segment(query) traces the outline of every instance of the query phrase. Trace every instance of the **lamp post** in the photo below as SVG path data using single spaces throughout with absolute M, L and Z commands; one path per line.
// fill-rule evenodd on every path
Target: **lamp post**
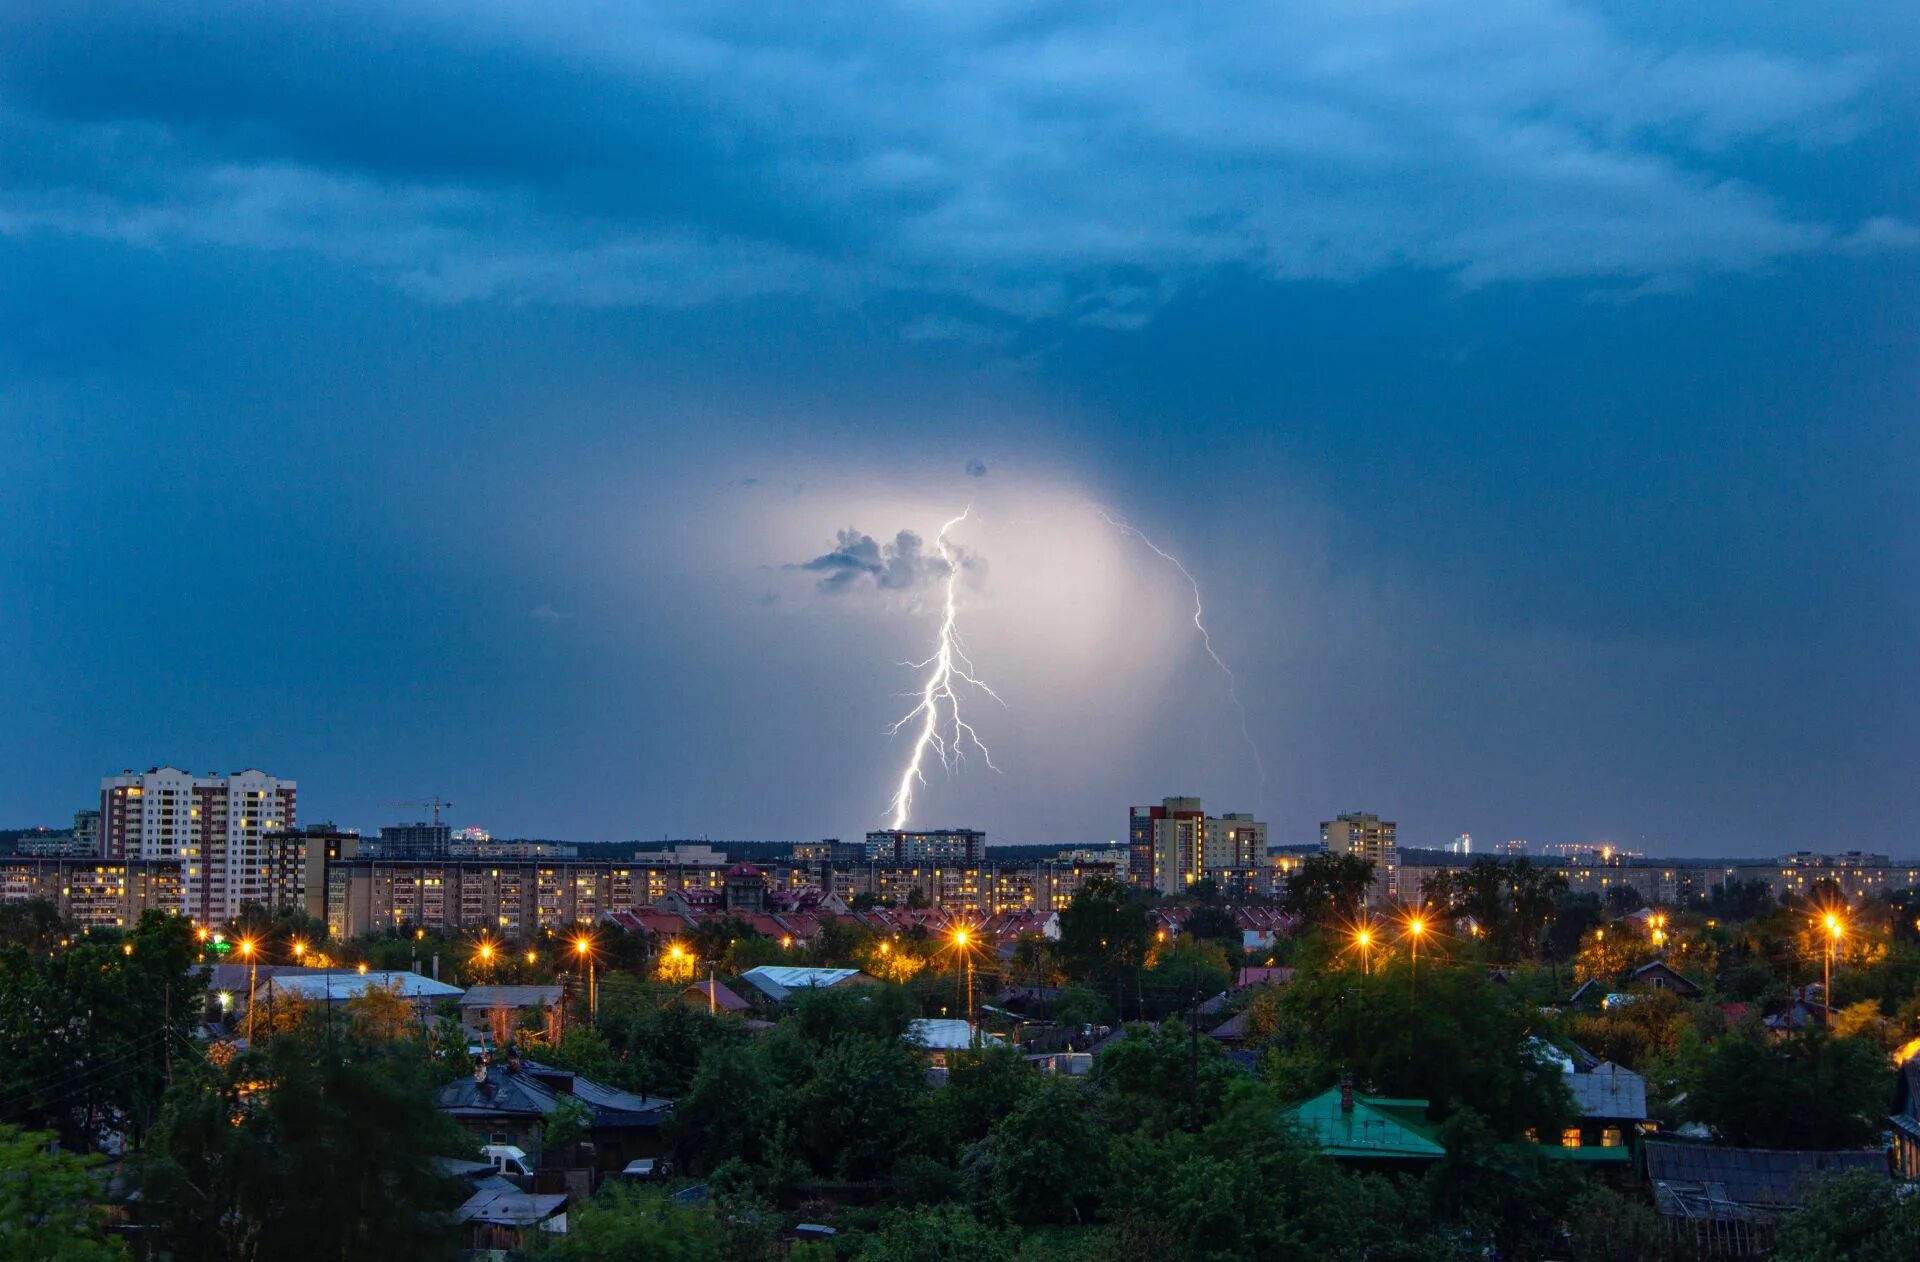
M 595 963 L 592 940 L 587 934 L 580 934 L 574 940 L 575 953 L 587 962 L 589 973 L 589 1024 L 597 1024 L 597 1000 Z
M 1424 919 L 1416 913 L 1409 921 L 1408 930 L 1411 937 L 1411 954 L 1410 987 L 1417 992 L 1417 977 L 1418 947 L 1426 928 Z
M 1844 931 L 1844 923 L 1836 913 L 1828 912 L 1823 919 L 1826 931 L 1825 978 L 1823 989 L 1823 999 L 1826 1011 L 1826 1027 L 1830 1032 L 1834 1009 L 1831 988 L 1832 967 L 1835 951 Z
M 255 1023 L 254 1011 L 255 1005 L 255 982 L 257 971 L 257 950 L 255 941 L 251 938 L 243 938 L 239 944 L 242 955 L 248 960 L 249 969 L 248 1041 L 250 1049 L 254 1043 Z
M 1370 976 L 1370 948 L 1372 937 L 1370 929 L 1364 927 L 1357 930 L 1354 935 L 1356 944 L 1361 949 L 1363 956 L 1363 975 Z
M 955 929 L 953 936 L 954 944 L 964 957 L 966 986 L 966 1009 L 971 1041 L 973 1024 L 973 963 L 970 949 L 971 933 L 967 927 L 961 926 Z

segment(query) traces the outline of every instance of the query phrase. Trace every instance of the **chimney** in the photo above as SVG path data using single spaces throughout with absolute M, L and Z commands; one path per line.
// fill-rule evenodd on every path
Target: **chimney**
M 474 1066 L 473 1077 L 477 1085 L 485 1085 L 488 1073 L 487 1061 L 483 1058 Z
M 1352 1114 L 1354 1106 L 1354 1099 L 1352 1081 L 1350 1074 L 1343 1072 L 1340 1078 L 1340 1106 L 1342 1114 Z
M 436 951 L 432 958 L 432 978 L 437 981 L 440 980 L 440 955 Z

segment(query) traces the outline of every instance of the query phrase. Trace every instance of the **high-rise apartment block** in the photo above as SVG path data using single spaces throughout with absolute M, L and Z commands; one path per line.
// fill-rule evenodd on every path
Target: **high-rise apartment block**
M 866 855 L 869 861 L 887 863 L 952 862 L 981 863 L 985 858 L 986 836 L 982 831 L 969 829 L 945 829 L 941 830 L 876 830 L 866 834 Z
M 244 903 L 256 902 L 269 907 L 302 906 L 305 878 L 302 841 L 296 830 L 297 784 L 257 770 L 198 776 L 171 766 L 103 778 L 101 785 L 101 845 L 103 858 L 145 861 L 172 861 L 181 864 L 181 913 L 207 924 L 235 917 Z
M 1376 900 L 1397 898 L 1399 894 L 1398 881 L 1399 857 L 1397 842 L 1397 824 L 1366 812 L 1339 813 L 1336 820 L 1321 823 L 1321 841 L 1330 854 L 1360 857 L 1375 865 L 1373 896 Z
M 1244 871 L 1263 868 L 1268 865 L 1268 826 L 1243 813 L 1208 818 L 1198 797 L 1169 797 L 1156 806 L 1135 807 L 1130 810 L 1127 867 L 1129 881 L 1168 893 L 1181 891 L 1210 872 Z
M 381 826 L 376 850 L 380 857 L 390 859 L 443 859 L 448 857 L 452 839 L 451 825 L 423 822 Z

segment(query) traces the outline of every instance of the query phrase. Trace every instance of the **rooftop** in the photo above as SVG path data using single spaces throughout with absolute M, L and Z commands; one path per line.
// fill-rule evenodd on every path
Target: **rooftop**
M 1353 1095 L 1351 1111 L 1342 1108 L 1342 1089 L 1336 1086 L 1285 1111 L 1288 1119 L 1301 1127 L 1325 1155 L 1340 1158 L 1400 1160 L 1434 1160 L 1445 1156 L 1445 1149 L 1435 1141 L 1424 1120 L 1428 1101 Z

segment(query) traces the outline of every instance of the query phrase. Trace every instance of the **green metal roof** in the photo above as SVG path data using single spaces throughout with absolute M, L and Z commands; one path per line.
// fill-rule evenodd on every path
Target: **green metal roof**
M 1287 1109 L 1286 1117 L 1304 1130 L 1325 1155 L 1340 1158 L 1430 1160 L 1445 1157 L 1445 1149 L 1434 1140 L 1422 1121 L 1428 1102 L 1354 1095 L 1352 1111 L 1342 1111 L 1340 1089 L 1336 1087 Z

